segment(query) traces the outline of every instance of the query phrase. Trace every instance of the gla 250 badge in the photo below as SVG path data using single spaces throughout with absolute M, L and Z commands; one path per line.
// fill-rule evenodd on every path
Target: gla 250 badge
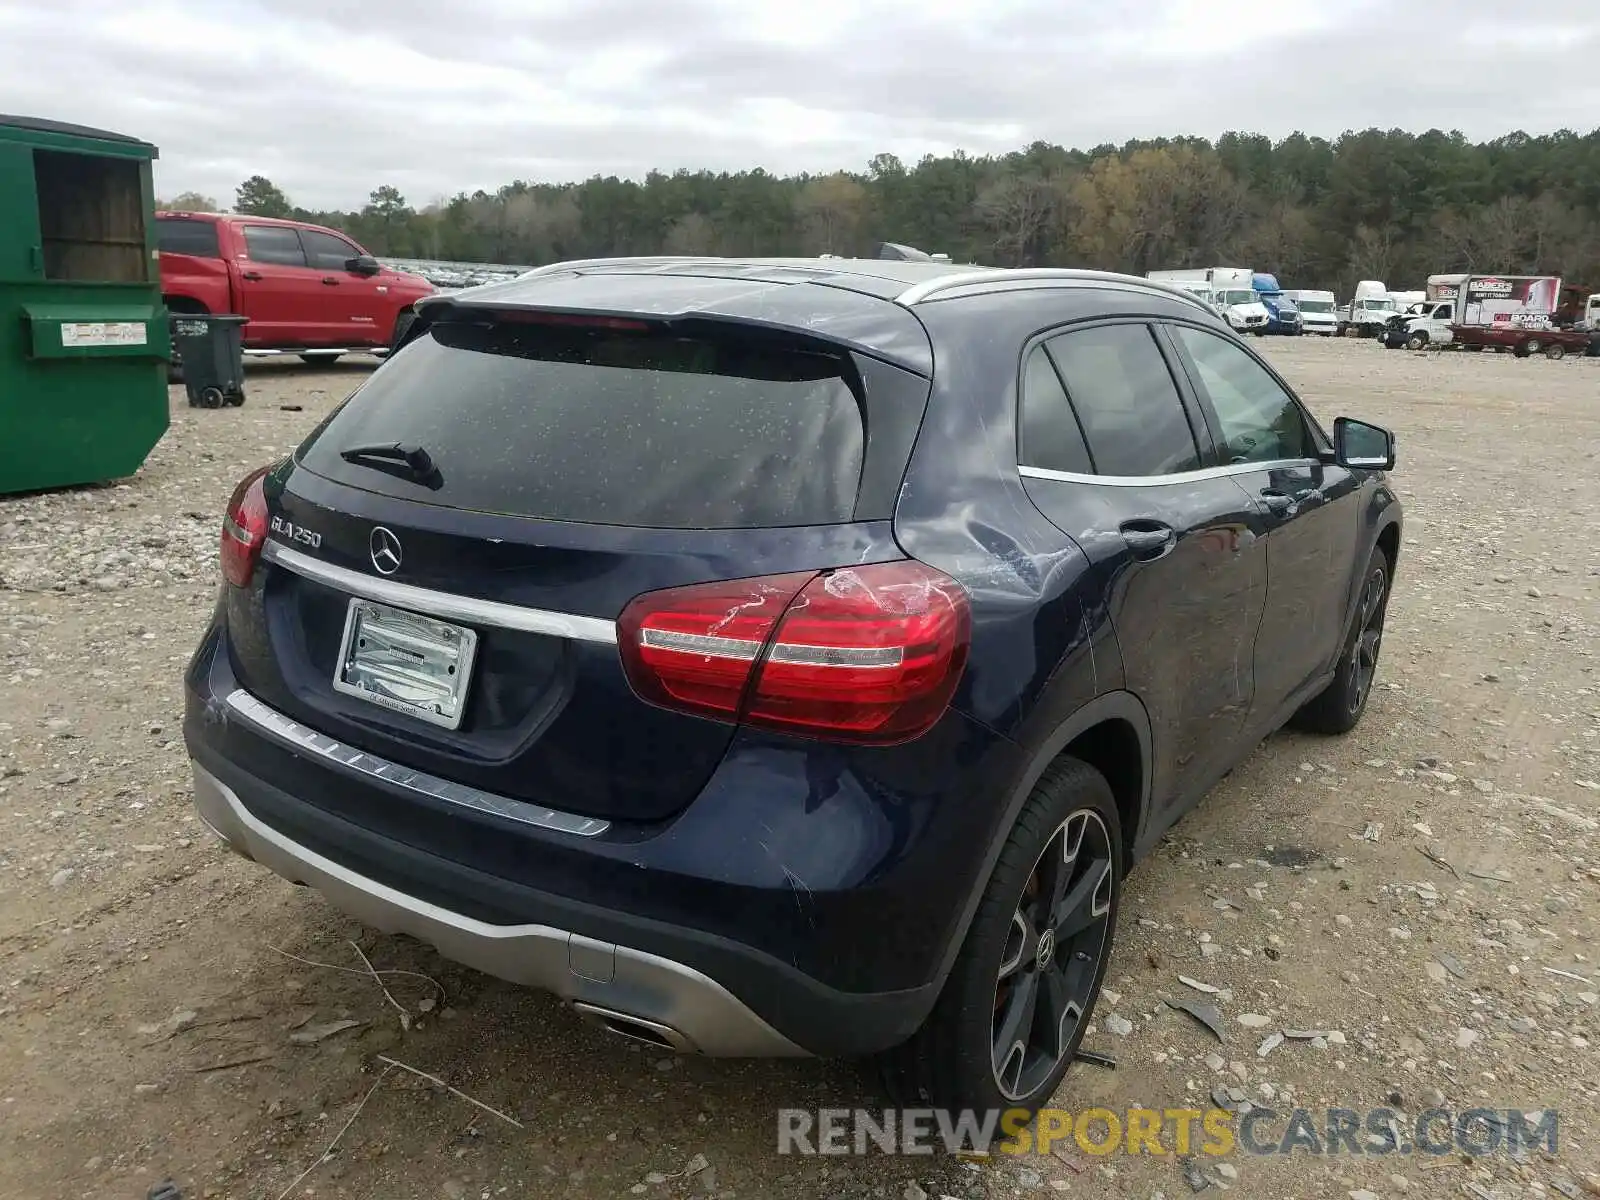
M 271 531 L 289 540 L 315 548 L 320 548 L 321 534 L 315 531 L 288 521 L 278 515 L 273 515 L 270 525 Z

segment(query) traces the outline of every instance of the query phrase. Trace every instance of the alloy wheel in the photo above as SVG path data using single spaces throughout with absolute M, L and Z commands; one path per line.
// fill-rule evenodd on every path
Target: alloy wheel
M 1364 587 L 1358 609 L 1355 640 L 1352 649 L 1352 669 L 1350 693 L 1350 712 L 1358 712 L 1365 702 L 1375 674 L 1382 639 L 1386 604 L 1386 574 L 1382 567 L 1374 568 Z
M 1000 963 L 993 1010 L 992 1061 L 995 1084 L 1007 1099 L 1021 1101 L 1031 1097 L 1061 1063 L 1086 1013 L 1106 943 L 1115 882 L 1109 831 L 1098 813 L 1086 809 L 1073 812 L 1053 833 L 1033 866 L 1014 913 Z

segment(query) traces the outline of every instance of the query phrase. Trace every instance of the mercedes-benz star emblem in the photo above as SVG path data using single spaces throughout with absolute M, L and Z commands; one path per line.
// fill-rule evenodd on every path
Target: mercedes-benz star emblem
M 397 536 L 386 527 L 378 526 L 373 528 L 369 540 L 370 557 L 375 568 L 380 574 L 387 576 L 393 574 L 400 568 L 402 557 L 402 548 Z
M 1036 954 L 1036 963 L 1040 970 L 1046 969 L 1050 964 L 1055 950 L 1055 936 L 1053 930 L 1047 929 L 1040 934 Z

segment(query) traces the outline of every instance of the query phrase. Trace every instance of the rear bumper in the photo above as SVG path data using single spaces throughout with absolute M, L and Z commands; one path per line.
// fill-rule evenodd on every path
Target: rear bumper
M 895 1046 L 915 1032 L 933 1006 L 1005 807 L 1002 794 L 1022 769 L 1019 747 L 953 711 L 920 743 L 864 755 L 772 735 L 740 734 L 695 802 L 663 822 L 597 821 L 475 792 L 339 744 L 307 727 L 265 721 L 260 702 L 241 704 L 220 621 L 204 638 L 188 673 L 185 739 L 195 770 L 199 814 L 232 847 L 286 878 L 312 887 L 364 923 L 428 941 L 447 957 L 506 980 L 555 992 L 572 1003 L 663 1026 L 668 1042 L 711 1055 L 863 1055 Z
M 447 958 L 511 982 L 551 991 L 597 1018 L 648 1023 L 663 1041 L 677 1049 L 719 1056 L 798 1056 L 807 1053 L 749 1009 L 720 984 L 694 968 L 663 957 L 543 924 L 493 925 L 448 910 L 370 879 L 290 839 L 253 815 L 235 791 L 202 766 L 194 764 L 195 806 L 205 824 L 234 850 L 291 881 L 313 887 L 340 910 L 386 933 L 403 933 L 429 943 Z

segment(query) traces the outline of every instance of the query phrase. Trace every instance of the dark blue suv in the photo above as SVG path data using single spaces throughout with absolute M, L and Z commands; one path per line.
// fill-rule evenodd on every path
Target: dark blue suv
M 404 345 L 287 458 L 242 480 L 224 518 L 217 612 L 187 672 L 186 735 L 201 816 L 231 847 L 380 929 L 409 933 L 483 972 L 553 991 L 615 1033 L 712 1055 L 878 1055 L 898 1096 L 946 1107 L 1034 1107 L 1046 1101 L 1077 1048 L 1108 958 L 1124 873 L 1212 785 L 1285 721 L 1335 734 L 1356 724 L 1373 680 L 1401 532 L 1389 432 L 1341 418 L 1329 438 L 1276 374 L 1196 298 L 1145 280 L 1081 271 L 988 269 L 891 261 L 640 259 L 557 264 L 509 282 L 423 302 Z

